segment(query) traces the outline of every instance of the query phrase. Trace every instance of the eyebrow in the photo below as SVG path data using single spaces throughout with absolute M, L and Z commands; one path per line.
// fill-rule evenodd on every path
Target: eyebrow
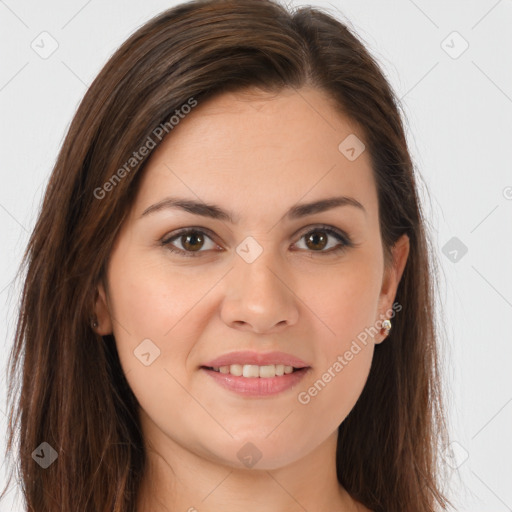
M 214 204 L 208 204 L 185 198 L 173 197 L 167 197 L 162 200 L 146 208 L 141 215 L 141 218 L 150 214 L 166 209 L 180 209 L 193 214 L 223 221 L 227 221 L 235 225 L 238 221 L 238 217 L 235 217 L 232 212 L 226 210 Z M 308 203 L 297 204 L 291 207 L 285 215 L 288 220 L 293 220 L 325 211 L 344 206 L 352 206 L 359 209 L 366 214 L 367 213 L 364 207 L 359 201 L 354 198 L 345 196 L 336 196 Z

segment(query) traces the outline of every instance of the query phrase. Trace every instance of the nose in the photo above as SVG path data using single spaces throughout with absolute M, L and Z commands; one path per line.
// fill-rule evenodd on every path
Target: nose
M 221 307 L 221 317 L 228 327 L 260 333 L 271 333 L 280 331 L 295 324 L 298 320 L 299 315 L 298 304 L 299 299 L 294 292 L 294 284 L 289 272 L 285 271 L 270 251 L 265 251 L 253 262 L 249 263 L 236 255 L 233 269 L 228 274 L 225 284 L 225 295 Z

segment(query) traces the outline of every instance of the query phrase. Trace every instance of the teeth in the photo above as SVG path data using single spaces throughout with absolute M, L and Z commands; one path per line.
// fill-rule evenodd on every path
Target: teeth
M 293 366 L 281 365 L 267 365 L 263 366 L 253 365 L 246 365 L 234 364 L 229 366 L 213 367 L 213 370 L 225 374 L 229 373 L 235 376 L 241 376 L 251 378 L 259 377 L 262 378 L 271 378 L 277 376 L 281 376 L 285 374 L 289 374 L 293 372 Z

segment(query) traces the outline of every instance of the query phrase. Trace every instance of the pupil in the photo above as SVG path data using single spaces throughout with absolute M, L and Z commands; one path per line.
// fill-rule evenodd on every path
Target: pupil
M 196 249 L 201 248 L 199 247 L 194 247 L 199 243 L 200 246 L 202 241 L 202 237 L 201 235 L 197 233 L 192 233 L 194 234 L 190 234 L 184 235 L 185 241 L 183 245 L 186 249 L 194 251 Z M 189 239 L 195 240 L 193 239 L 196 239 L 200 241 L 195 243 L 194 242 L 190 243 Z
M 324 248 L 326 244 L 326 236 L 324 235 L 311 234 L 308 238 L 308 246 L 310 246 L 309 242 L 313 239 L 313 245 L 315 245 L 319 243 L 322 244 L 321 245 L 320 249 Z M 321 242 L 318 241 L 320 238 Z

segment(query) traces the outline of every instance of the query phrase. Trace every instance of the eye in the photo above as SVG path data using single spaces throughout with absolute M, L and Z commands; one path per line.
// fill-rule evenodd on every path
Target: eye
M 172 237 L 162 241 L 162 245 L 165 245 L 171 252 L 188 257 L 195 257 L 200 255 L 200 249 L 203 247 L 205 239 L 209 239 L 211 242 L 214 248 L 216 245 L 211 238 L 202 229 L 188 228 L 173 235 Z M 182 249 L 176 247 L 172 244 L 176 239 L 182 247 Z
M 306 249 L 311 249 L 311 252 L 317 252 L 323 254 L 325 253 L 330 254 L 345 250 L 348 247 L 353 247 L 354 245 L 346 234 L 339 230 L 329 226 L 316 226 L 315 228 L 308 231 L 301 236 L 300 240 L 305 239 Z M 334 244 L 327 248 L 331 250 L 324 250 L 329 244 L 329 237 L 333 238 L 338 241 L 338 245 Z
M 328 254 L 336 253 L 354 245 L 345 233 L 329 226 L 317 226 L 301 235 L 300 240 L 305 239 L 306 249 L 313 253 Z M 187 257 L 195 257 L 200 256 L 206 240 L 210 240 L 210 247 L 206 247 L 206 250 L 218 247 L 212 239 L 203 228 L 186 228 L 174 234 L 170 237 L 161 241 L 162 245 L 166 246 L 168 250 L 179 255 Z M 338 245 L 334 244 L 329 247 L 329 237 L 338 241 Z M 174 243 L 179 243 L 181 248 L 175 246 Z M 329 250 L 324 250 L 327 246 Z

